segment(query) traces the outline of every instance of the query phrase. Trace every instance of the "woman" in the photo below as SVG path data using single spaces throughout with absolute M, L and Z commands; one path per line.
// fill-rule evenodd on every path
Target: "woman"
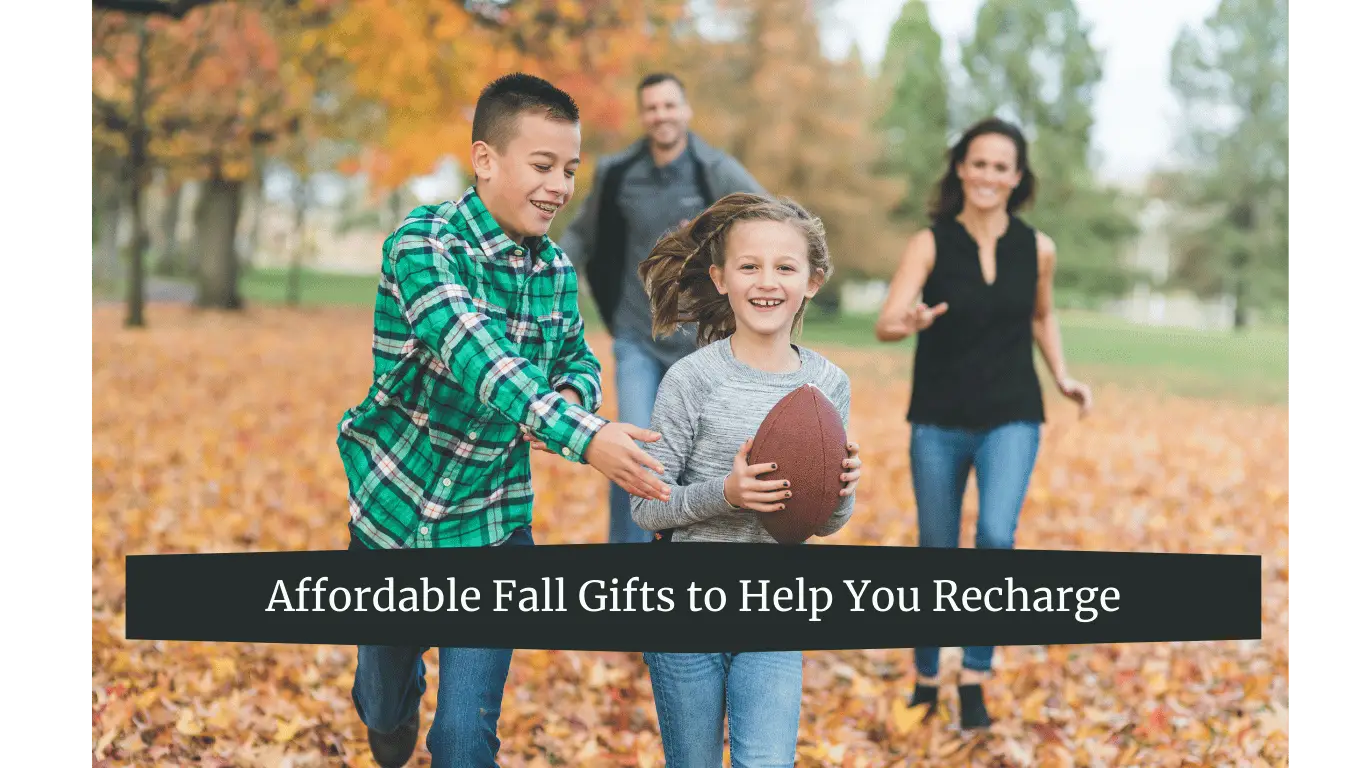
M 958 547 L 962 501 L 970 469 L 976 469 L 980 506 L 976 537 L 977 548 L 1010 548 L 1035 461 L 1044 415 L 1042 391 L 1034 365 L 1032 345 L 1037 344 L 1060 393 L 1079 404 L 1083 417 L 1093 403 L 1089 387 L 1068 376 L 1051 295 L 1057 254 L 1052 240 L 1014 216 L 1036 190 L 1024 137 L 1016 126 L 993 117 L 971 127 L 950 151 L 948 166 L 929 211 L 933 226 L 916 234 L 907 247 L 876 325 L 877 339 L 892 343 L 918 333 L 909 417 L 911 425 L 911 472 L 918 513 L 919 547 Z M 965 647 L 959 686 L 961 722 L 964 729 L 990 726 L 981 686 L 992 666 L 994 646 Z M 927 703 L 932 714 L 939 698 L 939 647 L 915 649 L 917 679 L 910 706 Z

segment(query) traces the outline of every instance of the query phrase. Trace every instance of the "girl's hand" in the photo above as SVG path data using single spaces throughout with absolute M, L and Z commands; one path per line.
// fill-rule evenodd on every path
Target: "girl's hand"
M 783 489 L 789 488 L 789 482 L 784 480 L 759 480 L 758 475 L 769 473 L 777 469 L 777 464 L 748 465 L 748 454 L 752 446 L 753 438 L 746 441 L 734 458 L 732 472 L 727 475 L 723 489 L 724 498 L 732 506 L 759 512 L 774 512 L 784 508 L 783 500 L 791 497 L 791 491 Z
M 850 457 L 843 462 L 843 466 L 847 471 L 840 475 L 841 481 L 845 482 L 845 487 L 838 493 L 842 497 L 847 497 L 853 494 L 861 476 L 861 470 L 862 460 L 858 457 L 859 447 L 856 443 L 850 443 L 846 446 Z
M 1058 390 L 1065 396 L 1077 403 L 1080 408 L 1080 417 L 1084 418 L 1091 409 L 1093 400 L 1090 388 L 1085 384 L 1069 377 L 1064 377 L 1057 382 Z
M 522 438 L 529 443 L 532 449 L 555 455 L 555 452 L 549 449 L 545 443 L 537 439 L 532 435 L 527 427 L 521 425 L 520 430 Z M 566 386 L 558 390 L 558 393 L 567 401 L 575 405 L 582 406 L 582 402 L 578 392 L 570 387 Z
M 550 450 L 545 443 L 534 437 L 526 427 L 520 427 L 522 439 L 529 443 L 532 449 L 554 455 L 554 451 Z

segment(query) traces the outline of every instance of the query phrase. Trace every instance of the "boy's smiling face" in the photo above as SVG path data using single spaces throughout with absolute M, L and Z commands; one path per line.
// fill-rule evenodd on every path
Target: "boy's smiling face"
M 525 112 L 518 116 L 516 129 L 502 150 L 484 142 L 475 142 L 472 149 L 472 158 L 481 200 L 508 237 L 517 243 L 546 234 L 556 214 L 573 196 L 574 176 L 580 163 L 580 131 L 578 123 L 549 119 L 543 113 Z

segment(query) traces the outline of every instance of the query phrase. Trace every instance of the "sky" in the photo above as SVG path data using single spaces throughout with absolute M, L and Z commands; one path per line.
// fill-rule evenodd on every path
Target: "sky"
M 1216 9 L 1219 0 L 1075 0 L 1080 13 L 1091 25 L 1091 43 L 1103 53 L 1104 79 L 1096 90 L 1094 146 L 1102 158 L 1098 171 L 1104 179 L 1125 184 L 1138 184 L 1153 168 L 1175 164 L 1172 147 L 1179 108 L 1168 84 L 1170 49 L 1183 25 L 1198 25 Z M 862 57 L 874 68 L 881 58 L 890 28 L 898 16 L 904 0 L 844 0 L 836 7 L 835 19 L 825 33 L 828 52 L 845 54 L 851 41 L 857 41 Z M 944 40 L 945 61 L 958 68 L 959 42 L 972 34 L 981 0 L 926 0 L 933 23 Z

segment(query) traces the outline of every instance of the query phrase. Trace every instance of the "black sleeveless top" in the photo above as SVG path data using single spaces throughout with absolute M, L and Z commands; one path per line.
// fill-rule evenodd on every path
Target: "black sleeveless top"
M 1042 391 L 1034 366 L 1032 323 L 1038 279 L 1038 250 L 1035 230 L 1011 215 L 1007 229 L 996 246 L 997 275 L 993 284 L 984 282 L 977 243 L 956 218 L 937 222 L 932 228 L 935 246 L 935 264 L 924 285 L 922 302 L 931 307 L 947 301 L 948 310 L 918 336 L 914 362 L 913 386 L 908 418 L 909 422 L 966 429 L 988 429 L 1013 421 L 1043 422 L 1044 418 Z

